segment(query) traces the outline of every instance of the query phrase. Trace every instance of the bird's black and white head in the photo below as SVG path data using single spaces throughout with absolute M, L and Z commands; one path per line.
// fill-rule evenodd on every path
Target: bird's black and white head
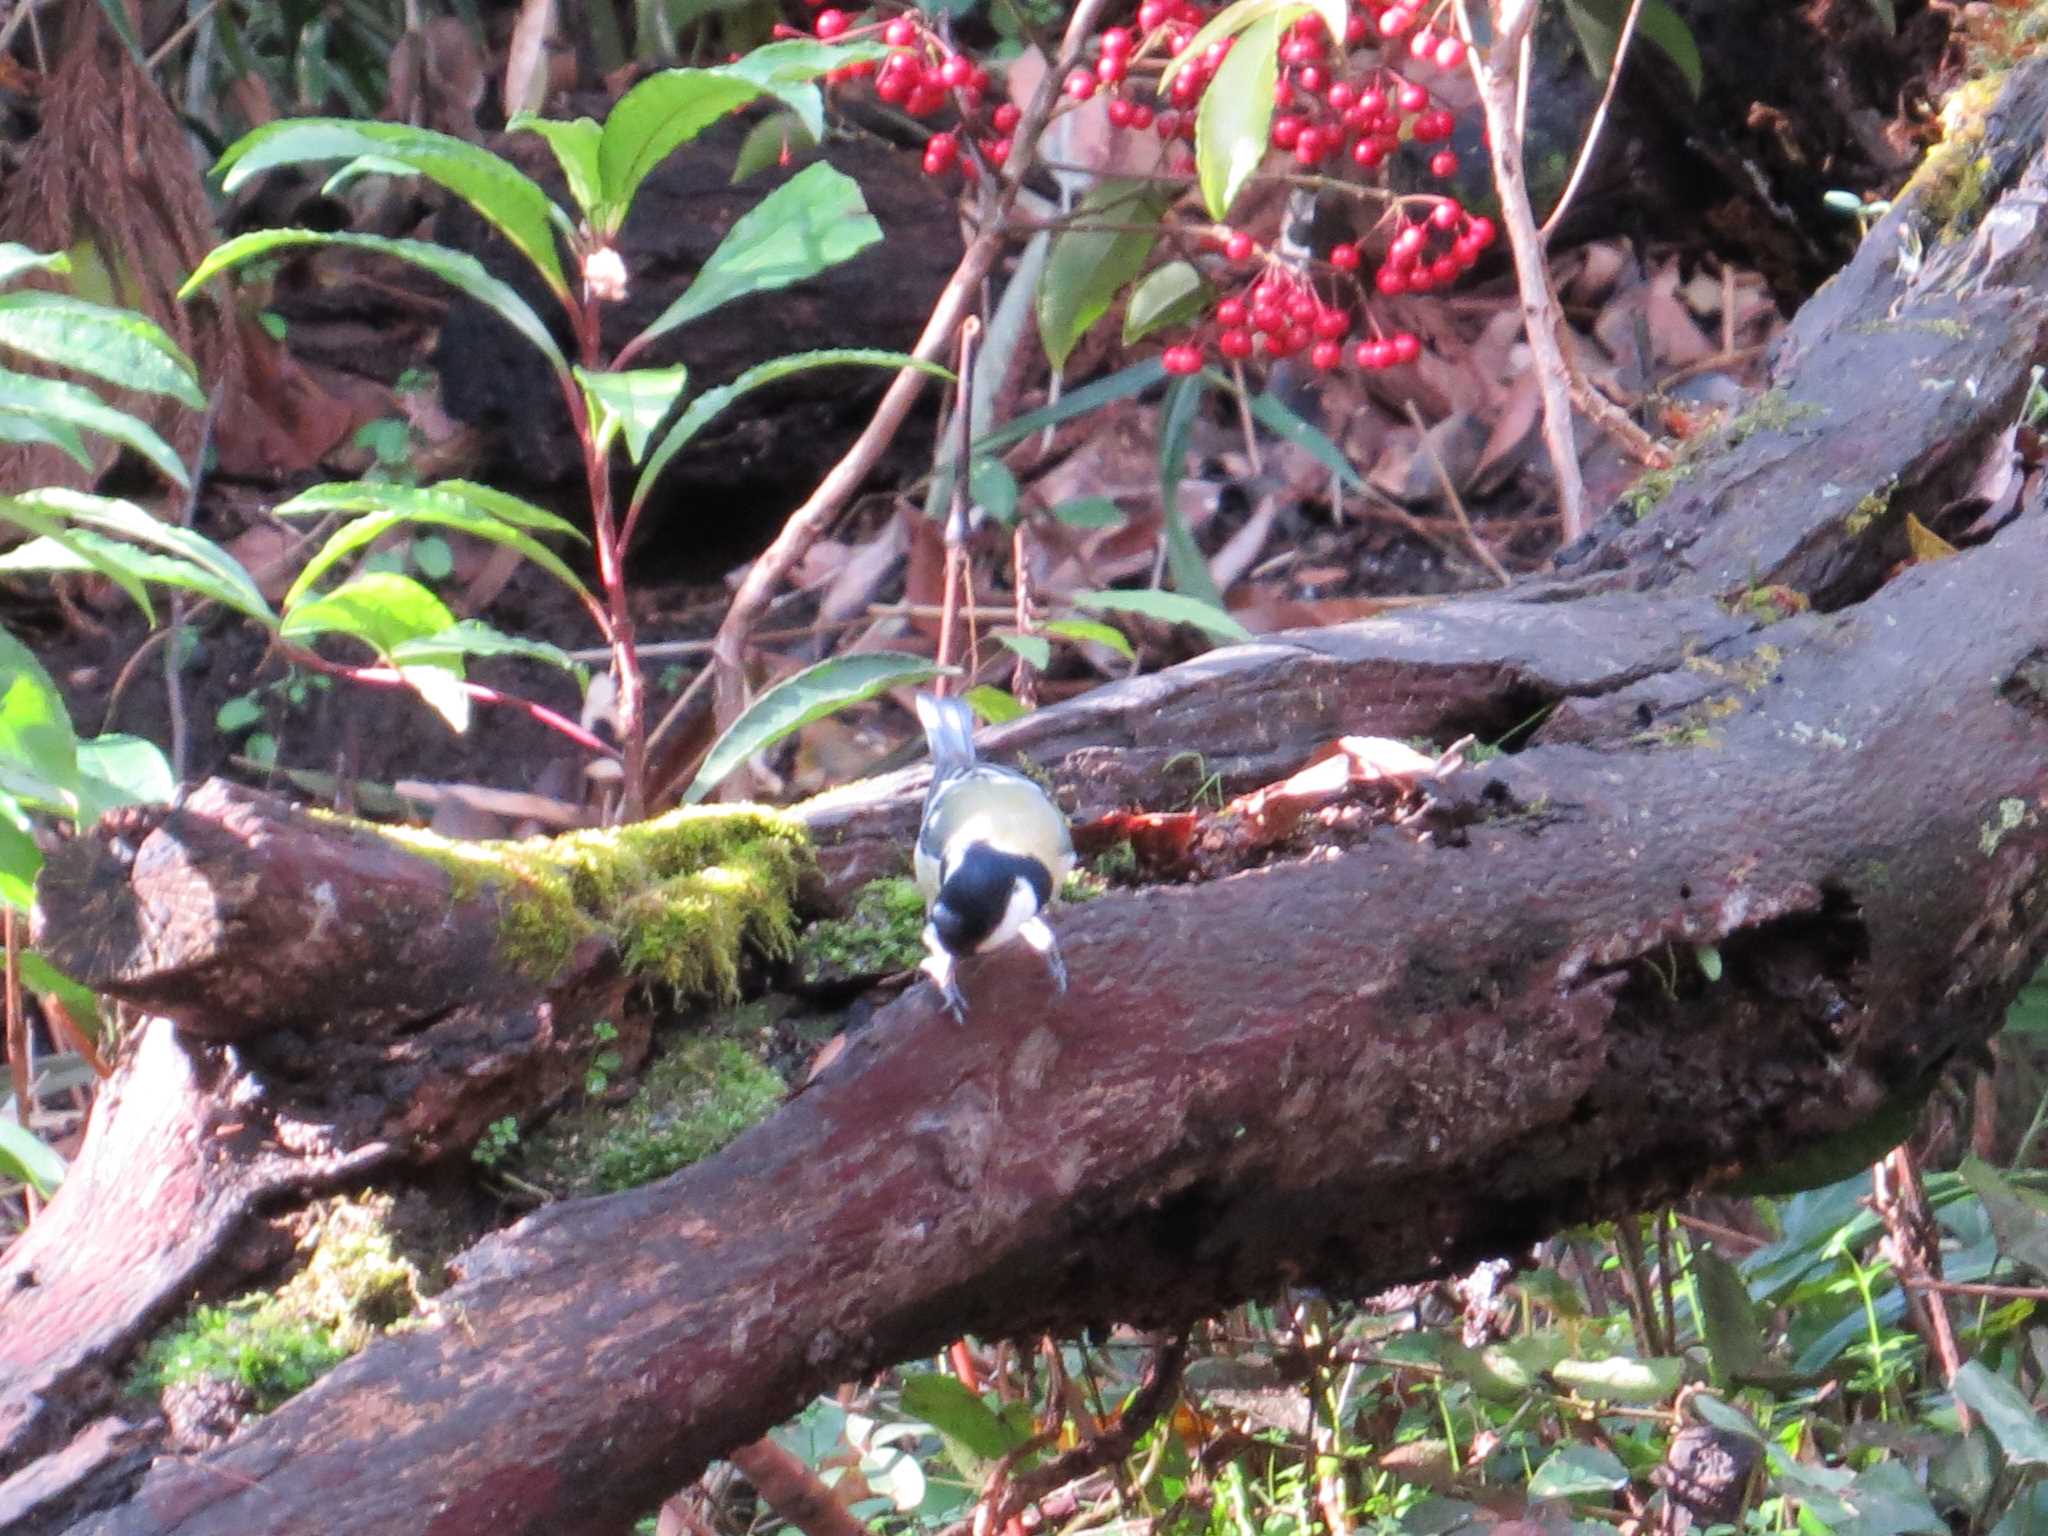
M 940 947 L 956 957 L 999 946 L 1014 938 L 1047 907 L 1052 897 L 1052 876 L 1044 864 L 1033 858 L 1000 850 L 977 841 L 960 850 L 942 874 L 940 888 L 928 918 Z

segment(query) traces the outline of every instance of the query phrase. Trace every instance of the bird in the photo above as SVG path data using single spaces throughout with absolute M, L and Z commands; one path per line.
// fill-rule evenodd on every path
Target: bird
M 957 960 L 1020 939 L 1043 957 L 1057 991 L 1067 989 L 1067 968 L 1045 913 L 1074 867 L 1075 855 L 1067 818 L 1038 784 L 1012 769 L 978 762 L 972 738 L 974 714 L 963 700 L 919 694 L 914 703 L 926 737 L 933 768 L 914 852 L 914 876 L 926 903 L 925 958 L 919 967 L 939 988 L 955 1020 L 965 1023 L 967 1004 L 957 978 Z

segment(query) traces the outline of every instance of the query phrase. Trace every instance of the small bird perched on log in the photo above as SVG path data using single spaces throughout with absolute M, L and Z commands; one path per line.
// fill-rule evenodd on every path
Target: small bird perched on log
M 938 985 L 957 1020 L 965 1021 L 966 1001 L 956 978 L 956 960 L 1020 938 L 1044 957 L 1056 987 L 1064 992 L 1068 978 L 1056 938 L 1043 915 L 1074 866 L 1075 856 L 1067 819 L 1041 787 L 1014 770 L 977 762 L 972 737 L 974 718 L 969 706 L 957 699 L 918 695 L 915 708 L 925 730 L 933 767 L 914 855 L 915 876 L 929 915 L 922 937 L 928 954 L 921 968 Z

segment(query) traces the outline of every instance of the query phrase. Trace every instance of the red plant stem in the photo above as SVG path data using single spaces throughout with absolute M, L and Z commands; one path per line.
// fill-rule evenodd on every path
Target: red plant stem
M 617 761 L 620 751 L 584 729 L 581 725 L 534 701 L 466 680 L 460 680 L 460 687 L 474 703 L 515 709 L 601 757 Z M 289 660 L 308 669 L 370 686 L 404 688 L 412 686 L 400 671 L 389 666 L 362 666 L 334 662 L 311 650 L 282 641 L 279 646 Z
M 742 664 L 748 637 L 782 580 L 827 528 L 875 466 L 907 416 L 926 380 L 922 371 L 908 367 L 898 372 L 865 430 L 802 506 L 790 515 L 774 542 L 750 567 L 713 641 L 712 661 L 716 682 L 715 722 L 720 729 L 730 725 L 744 705 L 746 692 Z M 1056 59 L 1050 62 L 1013 135 L 1013 149 L 1005 165 L 1002 194 L 991 217 L 964 254 L 933 309 L 912 354 L 923 362 L 940 358 L 957 324 L 979 297 L 981 287 L 1008 240 L 1007 219 L 1033 161 L 1040 136 L 1058 99 L 1066 73 L 1094 28 L 1107 0 L 1078 0 Z

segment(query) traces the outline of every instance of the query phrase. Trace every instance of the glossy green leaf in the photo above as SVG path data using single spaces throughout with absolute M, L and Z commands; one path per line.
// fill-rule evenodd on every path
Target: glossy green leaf
M 822 95 L 812 82 L 829 71 L 862 61 L 881 62 L 892 50 L 875 41 L 828 41 L 812 38 L 790 38 L 758 46 L 722 68 L 724 73 L 756 82 L 782 102 L 804 124 L 815 140 L 824 136 Z
M 571 296 L 558 253 L 550 201 L 541 187 L 504 159 L 453 135 L 405 124 L 333 118 L 283 120 L 254 129 L 224 152 L 215 169 L 229 193 L 260 171 L 278 166 L 366 157 L 399 163 L 466 201 L 526 256 L 557 296 L 567 303 Z M 200 269 L 203 273 L 219 254 L 217 250 Z M 351 242 L 376 238 L 358 235 Z
M 165 331 L 141 314 L 60 294 L 27 290 L 0 295 L 0 345 L 47 363 L 85 373 L 128 389 L 169 396 L 198 410 L 206 406 L 194 366 Z
M 1341 0 L 1316 0 L 1313 6 L 1300 0 L 1233 0 L 1204 24 L 1185 47 L 1168 60 L 1161 82 L 1162 89 L 1167 86 L 1190 59 L 1201 57 L 1212 43 L 1237 36 L 1255 23 L 1277 16 L 1286 27 L 1313 8 L 1321 14 L 1332 37 L 1342 39 L 1348 20 L 1347 9 Z
M 1076 606 L 1092 611 L 1132 613 L 1166 623 L 1189 625 L 1223 642 L 1247 642 L 1255 638 L 1239 622 L 1221 609 L 1184 594 L 1150 590 L 1109 590 L 1078 593 L 1073 600 Z
M 362 641 L 387 660 L 406 642 L 440 634 L 453 626 L 457 620 L 440 598 L 415 579 L 393 572 L 361 573 L 333 591 L 288 608 L 281 627 L 284 638 L 304 641 L 322 634 L 339 633 Z
M 1746 1283 L 1732 1265 L 1710 1246 L 1697 1247 L 1692 1256 L 1692 1272 L 1701 1313 L 1702 1331 L 1719 1383 L 1737 1382 L 1755 1375 L 1766 1359 L 1764 1330 Z
M 747 132 L 736 155 L 729 183 L 735 186 L 767 169 L 807 155 L 820 142 L 796 113 L 784 111 L 775 113 L 756 122 Z
M 29 271 L 47 271 L 61 273 L 70 270 L 70 259 L 62 252 L 40 253 L 25 245 L 15 242 L 0 242 L 0 284 L 4 284 Z
M 0 903 L 20 912 L 30 911 L 34 900 L 36 879 L 43 864 L 43 855 L 36 841 L 26 812 L 12 795 L 0 791 Z
M 1189 261 L 1175 260 L 1152 270 L 1135 288 L 1126 307 L 1122 340 L 1128 345 L 1156 331 L 1189 324 L 1203 312 L 1210 290 L 1199 272 Z
M 54 1194 L 66 1171 L 65 1160 L 38 1137 L 10 1118 L 0 1117 L 0 1175 L 32 1185 L 45 1199 Z
M 689 372 L 684 365 L 594 373 L 578 367 L 573 370 L 582 387 L 598 430 L 600 447 L 608 447 L 614 435 L 623 437 L 630 460 L 637 465 L 642 461 L 648 441 L 681 397 Z
M 966 691 L 961 697 L 985 724 L 1000 725 L 1021 717 L 1028 712 L 1024 704 L 1008 691 L 989 685 L 980 685 Z
M 1001 427 L 977 434 L 974 451 L 979 454 L 1000 450 L 1054 425 L 1060 424 L 1111 403 L 1138 395 L 1166 377 L 1161 359 L 1153 356 L 1084 386 L 1063 393 L 1059 399 L 1046 406 L 1012 419 Z
M 579 666 L 567 652 L 545 641 L 506 634 L 479 620 L 464 620 L 435 635 L 403 642 L 392 652 L 392 660 L 399 665 L 440 665 L 466 657 L 512 656 L 542 662 L 573 673 Z
M 599 154 L 607 227 L 617 228 L 644 179 L 670 154 L 725 115 L 764 93 L 764 85 L 724 69 L 672 69 L 650 76 L 628 91 L 613 107 L 602 129 Z
M 1129 519 L 1113 499 L 1103 496 L 1085 496 L 1070 499 L 1051 508 L 1049 515 L 1067 526 L 1085 530 L 1100 530 L 1122 526 Z
M 1979 1359 L 1966 1361 L 1953 1380 L 1954 1395 L 1980 1415 L 2011 1466 L 2028 1468 L 2048 1467 L 2048 1427 L 2044 1427 L 2042 1411 L 2010 1382 L 1985 1366 Z
M 77 744 L 67 709 L 52 679 L 26 646 L 4 631 L 0 631 L 0 781 L 22 798 L 69 797 L 77 787 Z
M 715 743 L 682 798 L 684 803 L 698 803 L 750 756 L 778 742 L 809 723 L 895 687 L 921 682 L 939 674 L 940 669 L 926 657 L 890 652 L 865 652 L 830 658 L 805 669 L 763 691 Z
M 96 568 L 111 574 L 115 565 L 140 581 L 155 582 L 195 592 L 272 628 L 277 619 L 250 574 L 236 559 L 204 536 L 154 517 L 132 502 L 51 486 L 0 500 L 0 516 L 86 556 Z M 11 553 L 24 559 L 16 568 L 27 569 L 27 549 Z
M 1759 1445 L 1764 1444 L 1764 1435 L 1747 1414 L 1710 1393 L 1701 1392 L 1688 1399 L 1689 1408 L 1708 1426 L 1737 1435 Z
M 636 484 L 631 503 L 635 509 L 642 504 L 673 457 L 716 416 L 743 394 L 811 368 L 845 365 L 875 366 L 894 369 L 912 367 L 938 378 L 951 379 L 951 372 L 935 364 L 923 362 L 907 354 L 871 349 L 825 349 L 787 355 L 754 366 L 729 383 L 703 392 L 691 401 L 650 456 Z
M 1269 390 L 1251 397 L 1247 405 L 1253 417 L 1260 425 L 1310 454 L 1350 489 L 1362 489 L 1364 484 L 1356 469 L 1335 442 Z
M 0 443 L 19 443 L 47 445 L 58 449 L 83 468 L 91 470 L 95 467 L 79 431 L 67 423 L 33 416 L 0 411 Z
M 1037 312 L 1041 341 L 1056 370 L 1064 367 L 1075 345 L 1109 309 L 1123 289 L 1141 273 L 1159 236 L 1158 222 L 1171 200 L 1170 193 L 1152 182 L 1106 179 L 1090 189 L 1074 212 L 1074 227 L 1056 237 L 1039 286 Z
M 984 1462 L 998 1460 L 1015 1445 L 1010 1428 L 981 1398 L 952 1376 L 929 1372 L 905 1376 L 900 1400 L 903 1411 L 927 1424 L 947 1439 L 958 1443 Z
M 1592 1445 L 1567 1445 L 1552 1453 L 1528 1480 L 1527 1492 L 1530 1499 L 1599 1497 L 1627 1484 L 1630 1478 L 1625 1466 L 1611 1451 Z
M 1129 660 L 1135 660 L 1135 651 L 1127 637 L 1110 625 L 1094 621 L 1070 618 L 1045 621 L 1042 627 L 1046 632 L 1072 641 L 1097 643 L 1109 648 Z
M 1241 189 L 1263 163 L 1269 149 L 1280 46 L 1284 32 L 1303 7 L 1287 7 L 1260 18 L 1240 33 L 1196 108 L 1196 170 L 1205 206 L 1212 219 L 1224 220 Z
M 584 219 L 596 229 L 601 227 L 597 216 L 606 201 L 600 157 L 602 129 L 595 120 L 586 116 L 568 120 L 549 120 L 529 111 L 514 112 L 506 124 L 508 132 L 531 132 L 542 138 L 548 145 L 562 171 L 573 201 Z
M 511 286 L 492 276 L 475 257 L 428 242 L 367 235 L 284 229 L 256 231 L 230 240 L 212 250 L 180 290 L 179 298 L 186 298 L 213 277 L 282 250 L 307 246 L 331 246 L 376 251 L 421 268 L 494 311 L 540 351 L 557 373 L 567 376 L 568 362 L 540 317 Z
M 432 488 L 435 492 L 455 497 L 515 527 L 569 537 L 587 545 L 589 540 L 584 531 L 563 517 L 513 495 L 479 483 L 457 478 L 439 481 Z
M 90 388 L 72 382 L 0 371 L 0 415 L 17 415 L 96 433 L 132 448 L 181 488 L 189 485 L 189 476 L 175 452 L 153 428 L 133 415 L 104 403 Z
M 1051 664 L 1051 644 L 1040 635 L 1019 633 L 1012 631 L 996 631 L 993 637 L 1006 648 L 1023 659 L 1036 670 L 1043 671 Z
M 1161 412 L 1159 435 L 1159 473 L 1167 569 L 1177 589 L 1215 608 L 1223 608 L 1223 597 L 1180 511 L 1179 496 L 1193 427 L 1210 381 L 1203 375 L 1176 377 L 1169 385 Z
M 737 298 L 791 286 L 847 260 L 881 239 L 881 228 L 868 211 L 857 182 L 825 162 L 807 166 L 746 213 L 732 227 L 683 293 L 635 339 L 642 344 Z
M 1006 525 L 1013 523 L 1016 515 L 1019 493 L 1015 476 L 999 458 L 978 458 L 970 465 L 969 484 L 971 498 L 991 519 Z
M 1639 33 L 1665 53 L 1677 67 L 1691 95 L 1697 99 L 1703 86 L 1703 63 L 1698 44 L 1686 22 L 1666 0 L 1643 0 L 1637 22 Z M 1566 0 L 1565 10 L 1594 74 L 1603 78 L 1610 72 L 1628 7 L 1628 0 Z
M 80 821 L 93 822 L 107 811 L 125 805 L 168 803 L 176 788 L 170 765 L 162 750 L 144 738 L 115 732 L 79 742 L 78 750 Z
M 335 531 L 303 567 L 283 601 L 288 613 L 303 611 L 303 598 L 338 562 L 396 528 L 411 525 L 444 527 L 516 550 L 579 595 L 588 595 L 584 584 L 553 551 L 478 502 L 467 482 L 447 482 L 431 487 L 411 487 L 389 483 L 351 482 L 316 486 L 276 508 L 277 515 L 288 517 L 329 512 L 359 512 L 363 513 Z M 450 488 L 461 483 L 461 492 Z
M 1587 1399 L 1645 1406 L 1669 1401 L 1685 1381 L 1685 1361 L 1676 1357 L 1637 1358 L 1628 1356 L 1613 1356 L 1595 1360 L 1564 1359 L 1551 1366 L 1550 1375 L 1559 1385 Z

